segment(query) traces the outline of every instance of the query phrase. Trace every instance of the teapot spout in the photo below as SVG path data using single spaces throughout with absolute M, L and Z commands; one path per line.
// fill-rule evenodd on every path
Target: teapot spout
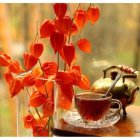
M 127 101 L 127 104 L 131 104 L 134 100 L 136 91 L 140 90 L 139 89 L 139 87 L 135 88 L 132 92 L 132 93 L 130 97 Z

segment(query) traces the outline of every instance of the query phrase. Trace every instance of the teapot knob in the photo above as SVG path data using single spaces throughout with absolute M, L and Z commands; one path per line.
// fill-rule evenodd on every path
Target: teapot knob
M 117 75 L 118 75 L 118 72 L 116 71 L 112 71 L 110 75 L 111 75 L 111 79 L 114 80 L 115 80 Z

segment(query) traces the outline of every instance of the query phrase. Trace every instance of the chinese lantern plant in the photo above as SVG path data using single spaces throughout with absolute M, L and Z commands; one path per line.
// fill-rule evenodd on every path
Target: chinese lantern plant
M 34 43 L 30 45 L 28 52 L 25 52 L 23 56 L 24 64 L 25 68 L 22 68 L 18 61 L 13 59 L 2 51 L 0 51 L 0 66 L 7 67 L 7 71 L 4 76 L 8 84 L 11 97 L 17 96 L 19 94 L 25 94 L 19 92 L 26 88 L 35 87 L 35 91 L 28 93 L 29 99 L 29 109 L 29 113 L 24 116 L 23 115 L 24 127 L 28 129 L 32 129 L 33 136 L 51 136 L 50 127 L 53 113 L 54 109 L 54 89 L 53 81 L 56 81 L 57 85 L 59 85 L 61 92 L 59 103 L 60 108 L 69 109 L 71 105 L 74 92 L 73 86 L 78 86 L 78 87 L 86 90 L 90 89 L 90 83 L 87 77 L 81 73 L 82 71 L 79 65 L 75 65 L 76 59 L 76 53 L 75 48 L 78 47 L 82 51 L 86 53 L 91 53 L 91 45 L 88 39 L 84 38 L 78 38 L 77 42 L 72 42 L 71 37 L 75 35 L 80 34 L 84 26 L 90 21 L 93 25 L 98 19 L 100 14 L 98 8 L 94 6 L 89 5 L 87 11 L 81 9 L 79 4 L 77 9 L 74 14 L 72 18 L 67 15 L 67 4 L 57 3 L 53 5 L 55 15 L 56 15 L 55 19 L 48 19 L 43 22 L 40 27 L 40 33 L 37 37 Z M 40 57 L 43 52 L 45 48 L 43 43 L 41 43 L 41 39 L 48 39 L 54 52 L 57 56 L 57 62 L 51 62 L 47 60 L 41 64 Z M 59 64 L 60 58 L 65 62 L 64 70 L 60 70 Z M 30 108 L 34 108 L 36 112 L 34 115 L 30 109 Z M 38 109 L 38 107 L 43 109 L 42 114 Z M 26 73 L 24 77 L 20 76 L 24 73 Z

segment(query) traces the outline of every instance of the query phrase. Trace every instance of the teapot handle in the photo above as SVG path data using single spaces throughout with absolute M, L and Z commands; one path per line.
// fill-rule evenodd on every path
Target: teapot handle
M 124 83 L 126 78 L 137 78 L 137 75 L 135 74 L 126 74 L 122 76 L 123 80 L 123 84 Z
M 127 76 L 126 75 L 124 79 L 127 77 L 128 78 L 129 73 L 130 74 L 131 74 L 130 78 L 136 78 L 137 76 L 138 74 L 139 76 L 139 72 L 136 70 L 132 68 L 127 67 L 129 66 L 121 65 L 112 65 L 114 66 L 110 66 L 104 69 L 103 70 L 103 74 L 104 72 L 103 78 L 106 78 L 106 74 L 108 70 L 113 69 L 117 69 L 121 71 L 122 72 L 124 72 L 128 74 Z M 134 77 L 131 75 L 136 75 Z

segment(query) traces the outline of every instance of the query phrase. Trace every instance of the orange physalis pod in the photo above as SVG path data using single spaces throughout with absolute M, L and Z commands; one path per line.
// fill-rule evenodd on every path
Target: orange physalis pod
M 56 63 L 54 62 L 45 62 L 42 64 L 42 68 L 46 76 L 52 75 L 56 74 L 58 68 Z
M 81 70 L 80 66 L 76 65 L 78 66 L 72 66 L 72 67 L 68 73 L 72 76 L 74 80 L 73 83 L 74 85 L 78 85 L 76 84 L 79 83 L 81 79 Z
M 70 74 L 66 72 L 62 72 L 61 71 L 57 72 L 55 79 L 55 81 L 58 82 L 56 83 L 61 85 L 66 84 L 72 84 L 74 80 L 74 77 Z
M 71 33 L 71 35 L 75 35 L 78 31 L 78 29 L 76 25 L 77 24 L 72 24 Z
M 87 12 L 88 18 L 91 22 L 93 24 L 99 19 L 100 13 L 99 9 L 96 7 L 90 7 Z
M 54 103 L 52 98 L 48 98 L 46 101 L 46 102 L 43 106 L 43 113 L 44 117 L 48 117 L 53 115 L 54 107 Z
M 31 68 L 37 64 L 38 60 L 39 59 L 30 53 L 24 53 L 24 64 L 26 68 L 26 70 L 30 70 Z
M 67 9 L 67 4 L 61 3 L 57 3 L 53 5 L 55 13 L 59 18 L 63 18 L 65 16 Z
M 29 114 L 30 115 L 28 115 L 23 118 L 24 122 L 24 127 L 27 128 L 34 128 L 36 126 L 37 122 L 33 116 Z
M 44 84 L 48 81 L 44 76 L 40 76 L 36 78 L 35 85 L 37 87 L 41 87 L 42 85 L 46 85 Z
M 57 29 L 62 32 L 68 35 L 69 35 L 70 32 L 72 28 L 72 20 L 69 16 L 65 16 L 65 17 L 61 19 L 57 18 L 59 19 L 55 19 L 55 24 Z
M 49 118 L 48 117 L 44 117 L 42 116 L 41 120 L 40 118 L 37 118 L 37 125 L 44 125 L 44 127 L 47 123 Z M 41 113 L 40 113 L 39 111 L 40 115 L 43 115 Z M 37 116 L 39 117 L 38 114 Z
M 47 128 L 45 128 L 45 125 L 41 124 L 36 125 L 33 129 L 33 136 L 36 137 L 44 137 L 49 136 L 49 132 Z
M 4 76 L 4 77 L 9 85 L 11 84 L 14 79 L 14 78 L 11 72 L 9 71 L 5 73 Z
M 81 79 L 80 82 L 76 85 L 82 89 L 89 90 L 90 88 L 90 83 L 88 78 L 82 74 L 81 77 Z
M 72 43 L 68 43 L 70 44 L 64 45 L 63 49 L 63 53 L 65 58 L 65 60 L 68 64 L 70 66 L 75 56 L 75 49 L 73 44 Z
M 10 71 L 17 74 L 23 72 L 24 71 L 17 60 L 11 60 L 10 62 L 9 69 Z
M 74 17 L 77 25 L 79 28 L 83 28 L 83 26 L 87 23 L 88 19 L 87 16 L 87 12 L 83 10 L 77 10 L 76 13 L 75 17 Z
M 32 73 L 27 74 L 23 79 L 22 82 L 23 87 L 26 86 L 33 86 L 35 84 L 36 78 Z
M 36 79 L 35 85 L 38 91 L 41 93 L 46 95 L 47 93 L 48 97 L 51 97 L 53 92 L 53 81 L 46 80 L 48 81 L 39 79 L 37 81 Z
M 81 50 L 84 52 L 89 53 L 91 52 L 91 46 L 90 42 L 86 39 L 80 39 L 78 42 L 78 46 L 80 49 Z
M 13 97 L 19 93 L 21 91 L 22 87 L 22 83 L 21 79 L 18 79 L 17 78 L 13 79 L 13 80 L 9 85 L 9 86 L 11 97 Z
M 46 95 L 43 94 L 37 91 L 34 91 L 30 97 L 30 105 L 33 107 L 38 107 L 42 105 L 46 102 Z
M 51 34 L 50 39 L 51 45 L 54 50 L 55 54 L 56 52 L 60 52 L 63 47 L 63 46 L 65 42 L 65 38 L 64 33 L 63 33 L 59 31 L 55 31 Z
M 45 38 L 50 37 L 51 34 L 54 30 L 55 32 L 55 26 L 54 21 L 50 20 L 46 20 L 46 22 L 45 20 L 41 26 L 40 31 L 41 38 Z
M 63 85 L 63 86 L 62 88 L 62 84 L 59 88 L 58 93 L 58 106 L 61 108 L 68 110 L 71 108 L 72 104 L 72 98 L 74 93 L 72 92 L 74 92 L 73 89 L 72 85 Z
M 44 48 L 42 43 L 35 43 L 30 46 L 30 50 L 31 54 L 32 54 L 36 57 L 40 57 L 42 53 Z
M 66 85 L 60 85 L 60 89 L 62 94 L 66 96 L 69 100 L 71 103 L 72 101 L 72 99 L 74 94 L 74 90 L 72 85 L 68 84 Z
M 60 54 L 61 58 L 65 61 L 66 61 L 64 55 L 63 49 L 61 49 Z
M 0 66 L 9 66 L 11 58 L 11 57 L 6 54 L 5 55 L 2 51 L 0 54 Z
M 45 83 L 46 89 L 46 90 L 48 97 L 52 97 L 53 95 L 54 89 L 53 91 L 54 83 L 53 81 L 49 81 L 49 80 Z

